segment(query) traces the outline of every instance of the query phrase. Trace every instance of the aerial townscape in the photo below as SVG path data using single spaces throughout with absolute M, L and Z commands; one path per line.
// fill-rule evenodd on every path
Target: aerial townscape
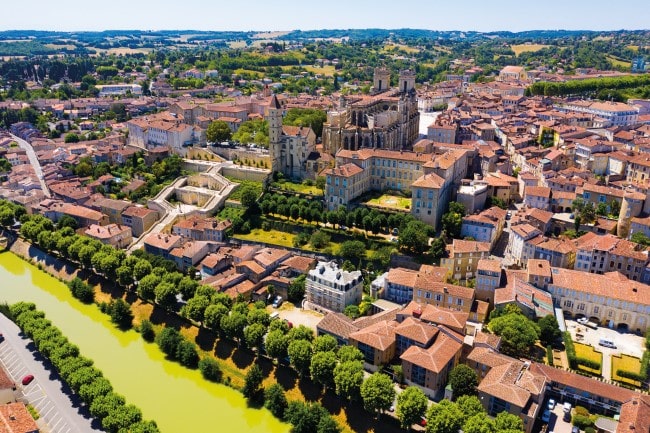
M 650 30 L 573 30 L 475 31 L 434 30 L 365 28 L 281 31 L 270 23 L 264 30 L 17 30 L 0 20 L 0 433 L 180 433 L 200 431 L 295 433 L 384 433 L 404 431 L 435 433 L 650 433 Z

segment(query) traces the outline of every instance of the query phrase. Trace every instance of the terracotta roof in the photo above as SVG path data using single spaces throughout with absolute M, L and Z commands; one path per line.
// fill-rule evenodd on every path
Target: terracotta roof
M 384 320 L 377 323 L 350 334 L 349 338 L 363 343 L 369 346 L 382 351 L 387 349 L 395 343 L 395 329 L 397 325 L 397 322 L 392 320 L 390 321 Z
M 424 346 L 428 346 L 432 339 L 437 335 L 439 331 L 436 327 L 410 317 L 408 317 L 395 328 L 395 333 L 411 340 L 419 343 Z
M 484 252 L 489 253 L 490 249 L 490 243 L 486 242 L 471 241 L 458 239 L 454 239 L 451 248 L 452 256 L 457 253 L 467 254 L 468 253 L 475 253 Z
M 477 266 L 477 270 L 485 270 L 487 271 L 501 273 L 501 262 L 500 260 L 490 259 L 480 259 Z
M 24 403 L 9 403 L 4 405 L 0 405 L 0 431 L 4 433 L 27 433 L 38 432 L 39 428 L 31 415 L 27 409 Z
M 329 175 L 345 177 L 351 177 L 355 175 L 363 172 L 363 169 L 355 164 L 349 163 L 334 168 L 330 168 L 323 171 L 323 175 Z
M 644 305 L 650 305 L 650 286 L 633 280 L 626 279 L 621 279 L 618 273 L 614 274 L 610 273 L 602 275 L 554 267 L 551 271 L 553 280 L 552 285 L 559 288 L 567 289 L 590 294 L 593 296 L 601 296 L 606 298 L 617 299 Z M 616 290 L 611 289 L 616 286 Z
M 359 330 L 359 328 L 352 323 L 352 319 L 341 313 L 328 313 L 317 325 L 317 329 L 318 329 L 331 334 L 336 335 L 344 339 L 348 339 L 351 334 Z
M 295 255 L 288 258 L 281 262 L 281 265 L 286 266 L 301 272 L 306 273 L 311 269 L 315 267 L 317 260 L 313 258 L 299 255 Z
M 525 195 L 528 196 L 535 196 L 540 197 L 549 198 L 551 193 L 551 189 L 547 187 L 535 186 L 527 186 L 525 189 Z
M 412 187 L 430 188 L 439 189 L 443 187 L 445 183 L 444 179 L 435 173 L 429 173 L 418 178 L 412 183 Z
M 11 389 L 15 388 L 15 384 L 13 380 L 8 376 L 6 370 L 5 372 L 4 368 L 0 367 L 0 390 Z
M 645 433 L 650 432 L 650 396 L 646 395 L 637 395 L 627 401 L 622 405 L 620 415 L 618 427 L 615 433 Z
M 403 360 L 419 366 L 425 369 L 439 374 L 459 352 L 462 348 L 462 343 L 451 337 L 447 333 L 440 332 L 432 346 L 427 349 L 423 349 L 414 345 L 410 346 L 399 358 Z
M 574 392 L 580 393 L 580 391 L 588 392 L 593 395 L 605 397 L 609 399 L 623 403 L 637 396 L 638 393 L 615 385 L 603 382 L 584 376 L 557 368 L 538 363 L 533 363 L 531 368 L 543 375 L 551 382 L 573 388 Z

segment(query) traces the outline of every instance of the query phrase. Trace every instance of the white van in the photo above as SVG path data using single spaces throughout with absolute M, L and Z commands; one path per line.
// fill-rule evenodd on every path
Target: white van
M 279 312 L 276 311 L 276 312 L 271 313 L 269 317 L 270 317 L 271 321 L 272 320 L 279 318 Z

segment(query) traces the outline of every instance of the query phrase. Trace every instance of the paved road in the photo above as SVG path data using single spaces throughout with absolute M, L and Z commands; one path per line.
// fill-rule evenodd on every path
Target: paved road
M 0 343 L 0 361 L 10 377 L 17 383 L 16 395 L 18 400 L 33 405 L 40 415 L 38 423 L 42 430 L 52 433 L 74 433 L 103 432 L 81 404 L 79 398 L 71 393 L 67 385 L 63 383 L 53 368 L 35 349 L 33 342 L 22 335 L 19 328 L 2 314 L 0 314 L 0 328 L 6 340 Z M 22 386 L 21 379 L 27 374 L 32 374 L 35 378 L 30 385 Z
M 51 197 L 51 194 L 45 182 L 41 166 L 35 153 L 32 146 L 26 141 L 15 135 L 11 134 L 13 139 L 16 141 L 21 149 L 25 150 L 31 165 L 34 169 L 35 173 L 38 178 L 41 185 L 41 188 L 46 197 Z

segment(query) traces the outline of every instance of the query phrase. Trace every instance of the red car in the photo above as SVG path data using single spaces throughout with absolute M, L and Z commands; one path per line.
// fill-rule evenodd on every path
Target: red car
M 423 427 L 426 427 L 427 423 L 427 422 L 426 418 L 422 417 L 421 418 L 420 422 L 419 420 L 419 425 Z
M 31 383 L 34 379 L 34 376 L 30 374 L 29 374 L 25 376 L 24 376 L 22 380 L 22 385 L 27 385 Z

